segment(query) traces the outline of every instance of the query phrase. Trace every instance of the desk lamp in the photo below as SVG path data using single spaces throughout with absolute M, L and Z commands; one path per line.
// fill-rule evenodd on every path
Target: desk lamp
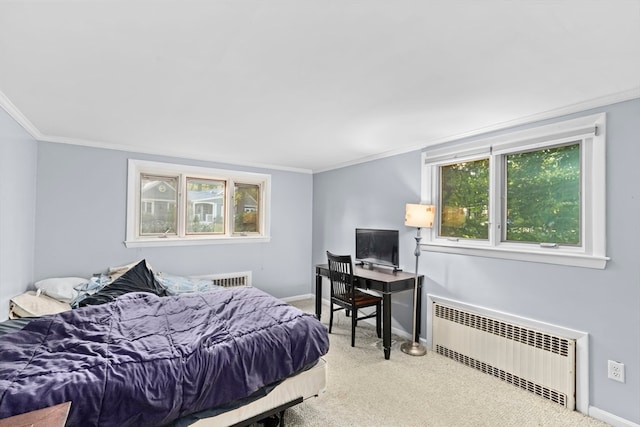
M 417 227 L 416 246 L 414 253 L 416 259 L 413 304 L 413 321 L 412 342 L 406 342 L 401 345 L 401 350 L 405 353 L 414 356 L 423 356 L 427 352 L 426 348 L 416 341 L 416 325 L 417 313 L 418 291 L 418 264 L 421 251 L 420 243 L 421 239 L 421 228 L 432 228 L 435 214 L 435 206 L 431 205 L 417 204 L 406 204 L 405 221 L 405 226 L 412 227 Z

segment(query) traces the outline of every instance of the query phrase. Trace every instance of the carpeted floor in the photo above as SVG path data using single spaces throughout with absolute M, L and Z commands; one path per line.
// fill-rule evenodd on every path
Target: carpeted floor
M 519 388 L 430 351 L 423 357 L 410 356 L 401 352 L 399 346 L 405 339 L 395 337 L 390 360 L 385 360 L 380 343 L 372 326 L 360 322 L 356 332 L 356 347 L 350 347 L 350 320 L 342 311 L 337 313 L 330 339 L 330 351 L 324 358 L 328 363 L 328 385 L 325 393 L 287 410 L 285 420 L 288 427 L 303 426 L 315 427 L 338 426 L 378 426 L 382 427 L 439 426 L 451 427 L 514 426 L 601 427 L 607 424 L 560 406 Z M 313 312 L 313 300 L 292 303 L 305 311 Z M 328 326 L 328 314 L 321 321 Z M 322 312 L 328 313 L 328 306 Z

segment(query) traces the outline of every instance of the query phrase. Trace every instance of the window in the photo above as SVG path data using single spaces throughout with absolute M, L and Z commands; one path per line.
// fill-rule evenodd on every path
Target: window
M 226 181 L 222 180 L 204 179 L 191 178 L 187 177 L 186 182 L 187 214 L 186 235 L 204 234 L 225 235 L 225 205 Z
M 506 179 L 504 184 L 506 192 L 506 210 L 503 240 L 508 241 L 569 245 L 575 246 L 580 245 L 580 223 L 581 211 L 580 188 L 580 160 L 581 142 L 575 142 L 568 145 L 508 155 L 504 156 L 506 163 Z
M 178 201 L 178 181 L 176 177 L 165 177 L 142 174 L 140 178 L 140 187 L 141 203 L 139 227 L 139 232 L 140 236 L 176 235 L 177 225 L 176 209 Z
M 438 208 L 436 223 L 422 242 L 431 250 L 445 252 L 600 268 L 606 266 L 605 244 L 605 114 L 600 114 L 492 138 L 454 146 L 428 149 L 423 153 L 423 200 L 429 203 L 435 202 Z
M 258 208 L 260 200 L 260 186 L 253 184 L 242 184 L 236 183 L 234 191 L 234 224 L 236 232 L 244 232 L 248 233 L 257 232 L 259 228 L 258 213 Z
M 264 241 L 269 239 L 269 207 L 270 175 L 135 160 L 130 159 L 128 170 L 127 228 L 126 247 L 202 244 L 236 241 Z
M 441 191 L 440 206 L 442 206 L 440 216 L 440 235 L 446 237 L 453 237 L 479 239 L 488 239 L 489 174 L 489 159 L 481 159 L 476 161 L 463 162 L 441 166 Z

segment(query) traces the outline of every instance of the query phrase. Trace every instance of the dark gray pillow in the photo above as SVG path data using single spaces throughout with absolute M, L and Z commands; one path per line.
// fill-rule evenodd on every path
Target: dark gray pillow
M 102 304 L 114 301 L 118 297 L 124 294 L 132 292 L 143 292 L 152 293 L 161 296 L 168 296 L 169 294 L 166 289 L 156 280 L 153 273 L 147 266 L 144 259 L 121 276 L 112 283 L 106 286 L 98 292 L 85 298 L 78 303 L 79 307 Z

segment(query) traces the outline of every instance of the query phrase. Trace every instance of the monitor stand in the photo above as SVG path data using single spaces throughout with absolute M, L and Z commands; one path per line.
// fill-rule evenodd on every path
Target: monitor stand
M 402 270 L 401 268 L 394 266 L 388 266 L 388 265 L 372 263 L 373 262 L 370 262 L 360 261 L 356 263 L 357 266 L 361 266 L 366 269 L 373 270 L 375 266 L 379 266 L 381 268 L 388 269 L 392 269 L 393 273 L 401 272 Z

